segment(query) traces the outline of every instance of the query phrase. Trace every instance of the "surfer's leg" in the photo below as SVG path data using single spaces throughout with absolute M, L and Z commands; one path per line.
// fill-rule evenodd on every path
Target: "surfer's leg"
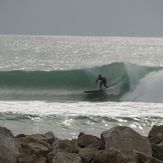
M 102 87 L 103 83 L 101 81 L 100 86 L 100 90 L 102 90 Z
M 103 85 L 107 88 L 109 87 L 105 84 Z

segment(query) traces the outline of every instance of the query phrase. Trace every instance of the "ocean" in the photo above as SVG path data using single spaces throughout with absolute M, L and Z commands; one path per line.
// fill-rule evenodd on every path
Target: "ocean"
M 50 36 L 0 35 L 0 125 L 8 128 L 16 135 L 22 133 L 26 134 L 41 133 L 52 131 L 57 137 L 70 139 L 78 136 L 79 132 L 100 136 L 101 132 L 117 125 L 124 125 L 132 128 L 141 134 L 147 135 L 152 126 L 163 124 L 163 38 L 118 37 L 90 37 L 68 36 Z M 111 86 L 103 93 L 97 94 L 98 93 L 88 94 L 83 91 L 95 90 L 99 90 L 99 84 L 95 81 L 100 73 L 107 78 L 107 84 Z

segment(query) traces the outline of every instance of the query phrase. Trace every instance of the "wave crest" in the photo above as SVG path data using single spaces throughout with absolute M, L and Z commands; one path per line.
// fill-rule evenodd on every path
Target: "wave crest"
M 156 71 L 161 69 L 161 67 L 150 67 L 140 66 L 132 64 L 127 63 L 114 63 L 102 66 L 83 69 L 66 70 L 54 71 L 0 71 L 0 98 L 10 98 L 39 99 L 55 99 L 80 100 L 100 100 L 98 99 L 107 100 L 114 99 L 118 100 L 122 99 L 123 101 L 130 98 L 120 98 L 126 94 L 126 93 L 134 91 L 140 83 L 141 80 L 148 74 L 154 71 L 157 73 Z M 93 98 L 85 95 L 83 92 L 87 90 L 99 89 L 99 85 L 95 82 L 97 77 L 100 73 L 101 74 L 106 77 L 108 81 L 108 85 L 116 83 L 113 87 L 109 88 L 105 97 L 94 95 Z

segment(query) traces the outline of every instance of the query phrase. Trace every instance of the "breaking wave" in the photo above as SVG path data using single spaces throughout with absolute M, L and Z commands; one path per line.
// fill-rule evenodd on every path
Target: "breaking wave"
M 104 100 L 102 101 L 114 100 L 118 101 L 125 100 L 138 100 L 142 101 L 147 99 L 151 100 L 155 100 L 152 93 L 157 94 L 162 87 L 161 83 L 163 82 L 163 72 L 162 67 L 149 67 L 137 65 L 126 63 L 111 63 L 113 64 L 104 65 L 96 67 L 70 70 L 48 71 L 0 71 L 0 99 L 27 99 L 58 100 L 84 100 L 93 101 Z M 83 92 L 87 90 L 92 90 L 99 89 L 99 85 L 95 82 L 97 77 L 100 73 L 101 74 L 106 77 L 110 86 L 103 95 L 94 94 L 88 95 Z M 142 93 L 144 95 L 142 99 L 141 97 Z M 144 94 L 149 95 L 145 96 Z

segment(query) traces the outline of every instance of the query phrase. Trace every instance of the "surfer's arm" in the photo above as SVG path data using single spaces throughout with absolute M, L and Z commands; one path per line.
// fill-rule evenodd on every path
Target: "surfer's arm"
M 98 82 L 99 78 L 97 78 L 96 83 Z

